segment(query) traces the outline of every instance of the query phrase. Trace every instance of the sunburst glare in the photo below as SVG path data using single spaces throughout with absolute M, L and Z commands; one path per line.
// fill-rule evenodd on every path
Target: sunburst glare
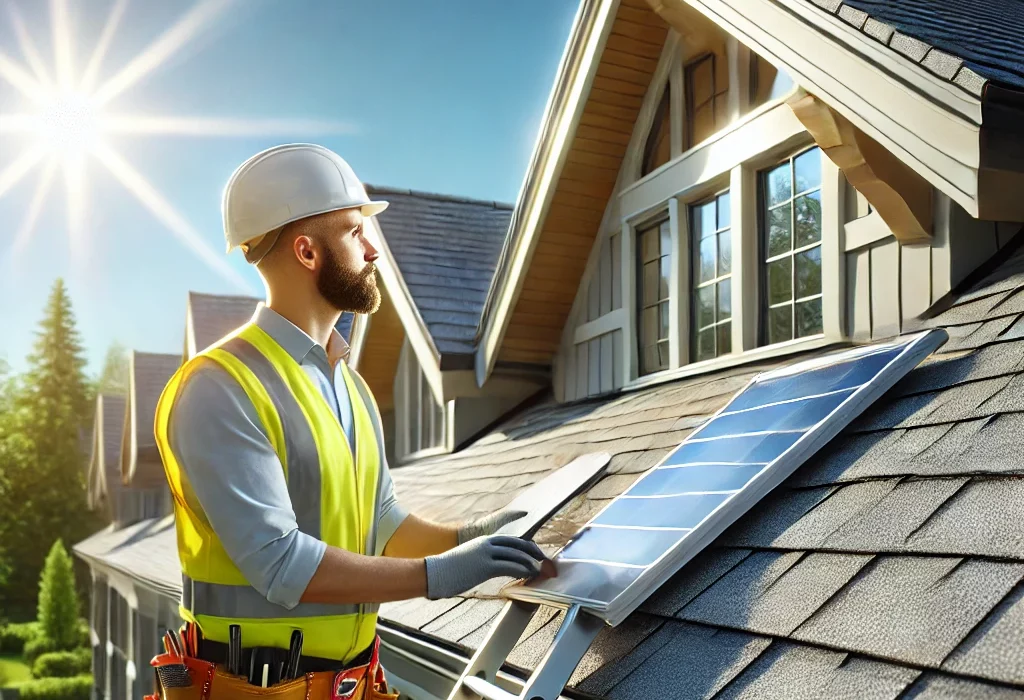
M 120 134 L 205 137 L 285 135 L 292 136 L 351 132 L 351 128 L 343 123 L 304 119 L 247 119 L 109 113 L 106 106 L 164 64 L 239 0 L 201 0 L 160 36 L 103 82 L 99 78 L 104 60 L 128 4 L 128 0 L 116 0 L 84 70 L 76 77 L 73 33 L 66 0 L 50 0 L 50 16 L 54 47 L 54 65 L 52 74 L 41 57 L 20 13 L 14 5 L 7 7 L 11 25 L 27 66 L 0 52 L 0 79 L 19 91 L 27 102 L 20 111 L 0 115 L 0 137 L 13 134 L 25 137 L 25 150 L 0 170 L 0 198 L 42 163 L 42 170 L 27 211 L 10 248 L 15 257 L 27 248 L 58 169 L 65 183 L 70 250 L 74 256 L 85 249 L 88 233 L 86 226 L 88 167 L 92 161 L 104 168 L 194 255 L 240 289 L 251 293 L 250 285 L 139 171 L 120 155 L 105 136 Z

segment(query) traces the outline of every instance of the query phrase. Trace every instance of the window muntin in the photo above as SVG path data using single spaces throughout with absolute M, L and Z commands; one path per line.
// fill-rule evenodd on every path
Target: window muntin
M 686 88 L 686 100 L 684 116 L 684 149 L 689 149 L 700 143 L 725 126 L 727 120 L 728 98 L 728 81 L 720 80 L 716 73 L 716 58 L 714 54 L 707 54 L 687 64 L 684 68 L 684 81 Z
M 730 194 L 726 191 L 705 202 L 690 207 L 690 236 L 692 243 L 691 360 L 695 362 L 714 358 L 731 352 L 731 288 L 732 258 L 731 243 Z
M 761 174 L 761 218 L 763 313 L 762 320 L 763 342 L 769 345 L 823 332 L 822 313 L 821 243 L 822 226 L 821 209 L 821 151 L 814 147 Z
M 639 314 L 638 322 L 639 374 L 644 375 L 669 368 L 669 311 L 671 248 L 670 222 L 667 218 L 637 231 L 638 288 Z

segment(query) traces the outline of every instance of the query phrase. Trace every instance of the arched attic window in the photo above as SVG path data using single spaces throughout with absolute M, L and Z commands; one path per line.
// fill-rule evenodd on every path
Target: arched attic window
M 670 160 L 671 142 L 670 130 L 671 126 L 671 85 L 667 80 L 645 144 L 640 176 L 645 176 Z

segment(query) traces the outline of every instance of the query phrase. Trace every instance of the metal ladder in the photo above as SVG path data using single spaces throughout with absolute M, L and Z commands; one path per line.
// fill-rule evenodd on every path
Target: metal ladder
M 576 604 L 569 608 L 553 641 L 518 696 L 496 686 L 497 673 L 519 640 L 540 605 L 516 601 L 509 601 L 493 624 L 487 636 L 474 655 L 458 680 L 447 700 L 557 700 L 573 672 L 605 623 L 600 619 L 584 611 Z

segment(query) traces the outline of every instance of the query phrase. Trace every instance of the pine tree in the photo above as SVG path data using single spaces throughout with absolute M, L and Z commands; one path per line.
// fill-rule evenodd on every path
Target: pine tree
M 115 342 L 108 350 L 105 360 L 103 370 L 97 382 L 97 392 L 102 393 L 123 395 L 127 393 L 129 381 L 129 363 L 127 350 L 120 344 Z
M 14 620 L 35 618 L 37 585 L 45 554 L 38 544 L 60 540 L 76 543 L 101 527 L 97 517 L 88 512 L 84 468 L 87 458 L 81 436 L 91 423 L 91 391 L 84 371 L 85 361 L 69 298 L 62 280 L 58 279 L 53 288 L 29 363 L 29 369 L 17 382 L 10 398 L 4 429 L 0 430 L 0 469 L 5 477 L 0 499 L 0 542 L 4 543 L 10 574 L 2 590 L 0 605 Z
M 39 581 L 38 598 L 38 619 L 43 635 L 53 642 L 56 650 L 70 650 L 76 647 L 79 641 L 77 626 L 79 607 L 75 586 L 73 563 L 59 538 L 50 549 Z

